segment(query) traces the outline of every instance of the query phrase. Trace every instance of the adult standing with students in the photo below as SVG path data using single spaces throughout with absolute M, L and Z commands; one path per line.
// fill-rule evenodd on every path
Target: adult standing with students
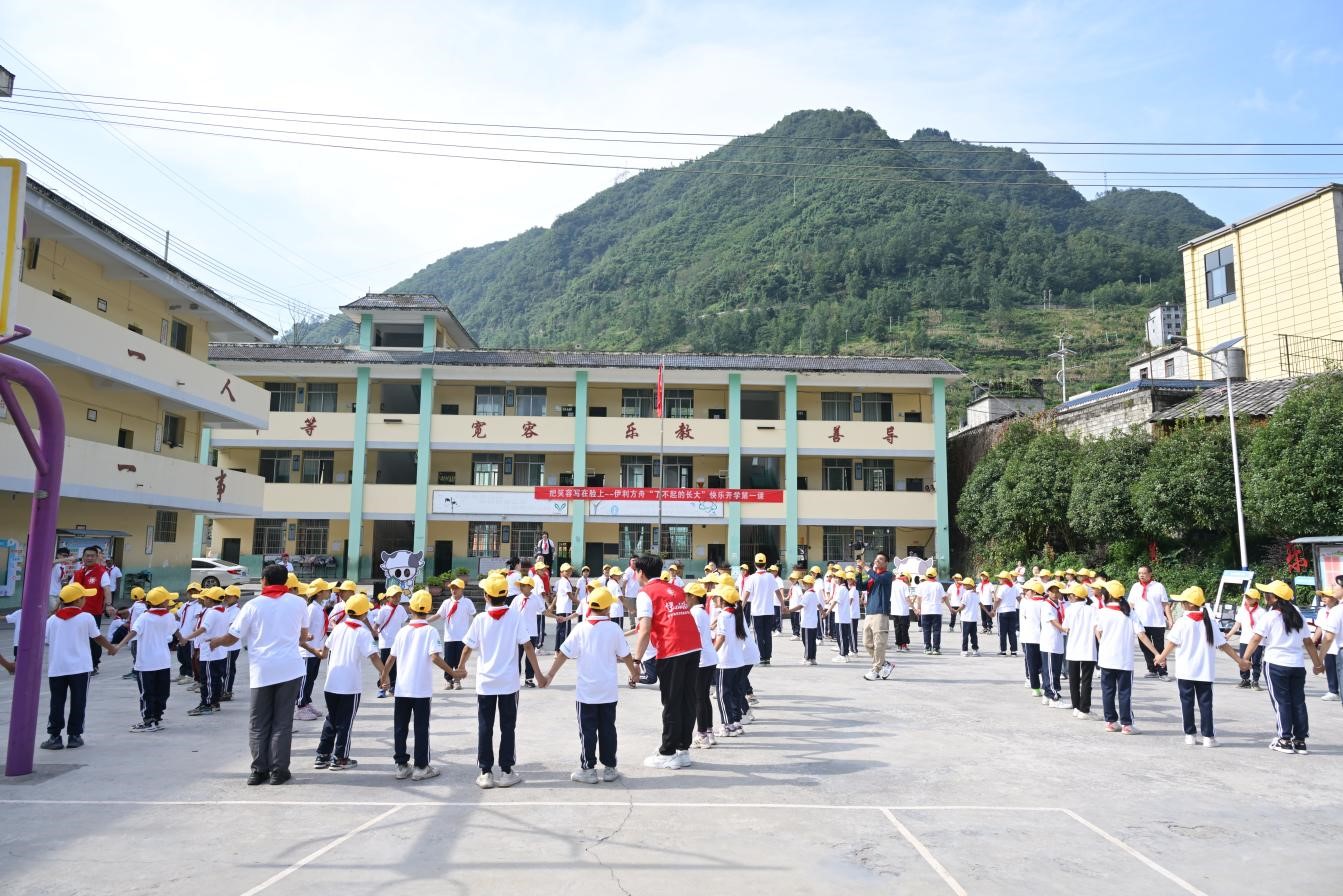
M 111 580 L 106 568 L 100 563 L 100 553 L 97 547 L 89 546 L 82 551 L 82 564 L 73 574 L 70 582 L 81 585 L 89 595 L 83 602 L 82 611 L 92 616 L 96 626 L 100 628 L 110 602 L 109 598 Z M 98 641 L 90 639 L 90 648 L 92 663 L 92 675 L 98 675 L 103 649 Z
M 662 562 L 658 555 L 644 554 L 633 560 L 640 589 L 636 596 L 637 635 L 633 655 L 640 658 L 651 642 L 657 653 L 656 665 L 662 705 L 662 737 L 658 752 L 646 758 L 644 764 L 649 767 L 673 770 L 690 767 L 689 755 L 696 719 L 697 700 L 696 692 L 701 646 L 700 633 L 683 589 L 661 580 Z
M 1019 602 L 1021 590 L 1016 583 L 1016 577 L 1012 572 L 1004 570 L 998 576 L 1000 583 L 994 595 L 992 603 L 991 614 L 998 622 L 1000 647 L 999 656 L 1007 656 L 1010 647 L 1011 656 L 1016 656 L 1018 651 Z
M 891 598 L 894 576 L 887 567 L 887 556 L 883 553 L 878 553 L 874 561 L 873 570 L 868 582 L 866 614 L 863 620 L 863 645 L 871 657 L 871 667 L 863 677 L 867 681 L 886 680 L 890 678 L 893 668 L 886 658 L 890 624 Z
M 767 666 L 772 662 L 772 636 L 776 623 L 775 608 L 781 606 L 779 602 L 780 581 L 766 568 L 767 558 L 762 552 L 754 555 L 755 571 L 745 579 L 742 596 L 750 610 L 750 617 L 755 633 L 755 639 L 761 654 L 760 665 Z
M 1151 568 L 1143 565 L 1138 571 L 1138 580 L 1130 589 L 1128 601 L 1135 617 L 1143 627 L 1148 638 L 1155 647 L 1155 652 L 1148 650 L 1146 646 L 1141 646 L 1147 667 L 1146 677 L 1169 681 L 1166 665 L 1155 663 L 1155 655 L 1164 649 L 1165 634 L 1172 624 L 1172 616 L 1168 592 L 1164 586 L 1153 578 Z
M 547 568 L 553 567 L 555 556 L 555 544 L 547 531 L 542 531 L 540 537 L 535 545 L 533 555 L 543 559 Z

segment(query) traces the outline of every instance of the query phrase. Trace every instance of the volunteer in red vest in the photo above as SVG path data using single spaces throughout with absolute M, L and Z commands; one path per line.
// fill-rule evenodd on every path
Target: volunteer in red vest
M 651 642 L 657 653 L 656 665 L 662 705 L 662 738 L 658 753 L 648 757 L 644 764 L 651 768 L 679 769 L 691 766 L 689 754 L 696 717 L 696 691 L 701 645 L 700 635 L 684 591 L 673 584 L 661 580 L 662 562 L 660 557 L 646 554 L 635 558 L 634 565 L 640 589 L 636 596 L 637 639 L 632 652 L 635 657 L 642 656 Z
M 72 582 L 78 584 L 91 594 L 83 602 L 83 612 L 90 614 L 99 628 L 110 604 L 108 599 L 111 583 L 108 571 L 99 561 L 99 550 L 95 547 L 86 547 L 82 553 L 82 566 L 73 573 Z M 92 675 L 98 675 L 103 650 L 98 641 L 90 639 L 90 646 L 92 662 Z

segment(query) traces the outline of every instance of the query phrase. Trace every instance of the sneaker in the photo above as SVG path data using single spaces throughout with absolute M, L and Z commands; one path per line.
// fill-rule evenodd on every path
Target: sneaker
M 1116 723 L 1112 722 L 1107 722 L 1105 725 L 1105 731 L 1112 733 L 1120 731 L 1120 727 Z
M 200 684 L 192 682 L 188 689 L 191 692 L 200 692 Z
M 723 732 L 722 733 L 724 737 L 735 737 L 740 736 L 743 732 L 740 726 L 735 723 L 731 723 L 723 728 Z
M 1071 714 L 1073 718 L 1082 718 L 1084 717 L 1080 710 L 1076 708 L 1073 708 Z
M 1012 651 L 1010 654 L 1011 657 L 1017 657 L 1018 655 L 1017 651 Z
M 1051 699 L 1046 695 L 1041 695 L 1041 705 L 1047 706 L 1051 704 Z
M 999 651 L 997 655 L 1000 656 L 1004 657 L 1008 655 L 1009 654 L 1005 651 Z
M 804 665 L 808 665 L 811 664 L 811 661 L 805 658 L 804 658 L 800 660 L 800 664 Z
M 618 781 L 622 776 L 618 769 L 611 767 L 604 767 L 601 772 L 601 780 L 605 783 L 610 783 Z
M 703 749 L 710 747 L 704 732 L 699 732 L 692 741 L 692 748 Z
M 151 730 L 152 724 L 147 722 L 143 722 L 130 726 L 128 730 L 132 733 L 143 733 Z
M 1240 689 L 1251 689 L 1251 682 L 1248 680 L 1243 680 L 1238 683 L 1237 687 Z
M 221 702 L 227 702 L 233 700 L 233 695 L 231 691 L 226 691 L 221 694 L 220 699 Z
M 680 750 L 675 753 L 672 758 L 674 763 L 673 767 L 677 769 L 683 769 L 692 766 L 692 761 L 687 750 Z M 1304 744 L 1302 744 L 1302 751 L 1304 751 Z
M 536 682 L 532 679 L 527 679 L 524 681 L 524 685 L 529 688 L 537 688 Z
M 387 698 L 387 690 L 383 689 L 379 689 L 377 696 L 379 698 Z
M 1164 682 L 1169 682 L 1170 680 L 1168 673 L 1163 671 L 1158 676 L 1158 680 Z
M 806 665 L 814 666 L 818 665 L 817 660 L 813 659 L 806 661 Z
M 1043 696 L 1043 689 L 1039 688 L 1032 688 L 1032 694 L 1038 697 Z
M 879 673 L 879 677 L 883 680 L 889 680 L 894 670 L 893 666 L 889 662 L 884 664 Z
M 124 680 L 131 679 L 135 678 L 135 672 L 131 671 L 120 677 Z
M 351 759 L 334 759 L 331 763 L 329 769 L 333 771 L 355 769 L 358 765 L 357 760 Z
M 404 780 L 408 778 L 412 775 L 412 770 L 410 765 L 406 763 L 401 763 L 396 765 L 395 778 L 397 780 Z
M 924 648 L 923 652 L 925 656 L 926 655 L 932 655 L 932 651 L 931 648 Z
M 748 709 L 748 710 L 744 715 L 742 719 L 742 723 L 753 723 L 757 718 L 753 711 Z
M 1258 691 L 1262 691 L 1263 688 L 1260 682 L 1256 680 L 1256 681 L 1252 682 L 1252 689 Z
M 411 779 L 414 781 L 419 781 L 437 777 L 440 771 L 434 766 L 428 765 L 424 767 L 418 767 L 412 772 Z
M 1214 748 L 1218 746 L 1217 740 L 1213 737 L 1208 737 L 1203 740 L 1203 744 L 1202 744 L 1204 748 Z
M 941 652 L 940 648 L 934 648 L 932 651 L 932 655 L 939 656 L 941 656 Z
M 52 750 L 59 750 L 64 749 L 65 745 L 60 735 L 53 735 L 39 745 L 41 749 Z
M 176 684 L 184 684 L 193 680 L 189 675 L 179 675 L 175 681 Z
M 1048 705 L 1052 708 L 1062 708 L 1063 704 L 1061 703 L 1061 699 L 1055 699 L 1050 701 Z
M 148 723 L 148 726 L 145 730 L 150 733 L 154 733 L 161 732 L 165 727 L 160 721 L 155 721 Z
M 1296 753 L 1302 755 L 1307 755 L 1309 751 L 1305 740 L 1293 740 L 1293 747 Z
M 644 760 L 644 765 L 649 768 L 673 770 L 678 768 L 677 761 L 675 754 L 669 755 L 655 754 L 648 757 Z
M 1295 754 L 1297 752 L 1292 743 L 1285 739 L 1276 739 L 1270 745 L 1270 749 L 1276 752 Z
M 211 714 L 215 711 L 212 706 L 206 705 L 200 705 L 186 712 L 188 716 L 199 716 Z
M 1146 673 L 1142 676 L 1146 679 L 1159 679 L 1159 674 L 1154 671 L 1150 671 Z
M 1324 701 L 1328 701 L 1337 702 L 1339 699 L 1339 695 L 1335 693 L 1326 693 L 1320 698 Z
M 596 769 L 581 769 L 570 774 L 570 779 L 572 782 L 586 784 L 597 784 L 601 779 Z
M 315 758 L 313 768 L 318 770 L 322 770 L 330 768 L 332 762 L 330 757 L 317 756 Z
M 971 656 L 974 657 L 979 657 L 981 656 L 980 651 L 976 650 L 972 650 L 974 651 L 971 651 Z
M 1131 725 L 1122 726 L 1121 733 L 1125 735 L 1135 735 L 1140 733 L 1136 727 Z
M 799 641 L 801 640 L 799 636 L 794 635 L 790 637 L 789 641 Z
M 1198 741 L 1194 735 L 1184 735 L 1184 741 L 1185 745 L 1189 746 L 1193 746 L 1197 745 Z
M 492 772 L 485 771 L 478 776 L 475 783 L 481 789 L 491 789 L 495 787 L 496 783 Z
M 508 788 L 522 782 L 522 778 L 516 772 L 508 771 L 500 774 L 495 780 L 495 786 L 502 788 Z
M 866 681 L 877 681 L 879 677 L 877 672 L 874 670 L 870 670 L 862 676 Z
M 66 742 L 66 747 L 72 749 L 81 747 L 84 745 L 84 741 L 81 735 L 68 735 Z M 1304 743 L 1302 745 L 1304 748 Z
M 708 746 L 711 747 L 716 746 L 717 741 L 714 732 L 710 730 L 704 733 L 708 743 Z
M 847 664 L 849 661 L 848 657 L 843 655 L 839 655 L 832 658 L 831 662 L 838 664 Z
M 759 704 L 759 699 L 753 694 L 749 694 L 751 695 L 747 695 L 747 701 L 749 705 L 753 706 Z
M 963 657 L 967 657 L 969 656 L 969 652 L 965 650 L 961 650 L 960 655 Z

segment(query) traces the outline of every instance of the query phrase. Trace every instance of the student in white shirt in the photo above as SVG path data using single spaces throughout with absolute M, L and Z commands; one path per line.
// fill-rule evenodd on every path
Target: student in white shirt
M 511 600 L 511 607 L 520 617 L 534 648 L 539 649 L 540 644 L 539 631 L 545 610 L 544 599 L 533 593 L 534 581 L 530 576 L 524 576 L 518 581 L 519 593 Z M 520 650 L 518 654 L 518 662 L 525 674 L 524 685 L 529 688 L 537 687 L 535 672 L 539 670 L 539 666 L 533 666 L 525 652 Z
M 894 624 L 894 640 L 897 652 L 908 652 L 910 644 L 910 630 L 911 618 L 913 614 L 911 576 L 908 572 L 901 571 L 897 573 L 891 585 L 890 596 L 890 611 Z
M 969 585 L 960 573 L 953 574 L 953 584 L 945 590 L 946 605 L 948 620 L 948 631 L 954 631 L 963 604 L 965 591 Z
M 1338 592 L 1343 592 L 1343 588 L 1327 590 L 1318 590 L 1315 595 L 1323 601 L 1314 624 L 1316 631 L 1315 637 L 1324 658 L 1327 692 L 1320 698 L 1325 701 L 1339 701 L 1339 681 L 1338 654 L 1339 644 L 1336 639 L 1325 650 L 1323 638 L 1325 632 L 1334 630 L 1343 614 L 1343 606 L 1340 606 Z
M 1073 585 L 1068 592 L 1070 600 L 1064 611 L 1063 628 L 1066 634 L 1065 659 L 1067 665 L 1073 718 L 1086 719 L 1094 718 L 1092 711 L 1092 685 L 1097 656 L 1097 642 L 1095 636 L 1095 628 L 1098 605 L 1092 602 L 1089 589 L 1081 585 Z
M 363 691 L 361 669 L 364 658 L 371 663 L 381 677 L 384 671 L 380 653 L 366 620 L 371 605 L 366 595 L 355 592 L 344 600 L 343 615 L 328 635 L 321 653 L 328 662 L 324 692 L 327 714 L 318 743 L 314 765 L 314 769 L 347 770 L 357 767 L 358 762 L 349 755 L 353 726 Z
M 801 579 L 805 573 L 800 570 L 792 570 L 789 575 L 788 584 L 787 606 L 791 608 L 799 604 L 804 589 L 801 584 Z M 800 615 L 790 612 L 789 617 L 792 634 L 789 640 L 801 641 Z
M 1178 619 L 1166 638 L 1166 645 L 1155 660 L 1161 665 L 1173 651 L 1176 661 L 1176 677 L 1182 711 L 1185 745 L 1197 745 L 1194 709 L 1197 700 L 1203 746 L 1210 748 L 1216 746 L 1212 704 L 1216 652 L 1224 652 L 1240 666 L 1250 666 L 1229 645 L 1218 627 L 1214 626 L 1204 605 L 1206 600 L 1203 590 L 1197 586 L 1191 586 L 1174 599 L 1189 605 L 1191 609 Z
M 479 788 L 511 787 L 522 780 L 513 770 L 515 762 L 515 731 L 520 691 L 516 657 L 519 647 L 524 651 L 534 668 L 540 667 L 534 645 L 521 616 L 506 604 L 508 584 L 504 576 L 490 575 L 479 583 L 488 601 L 485 611 L 475 616 L 463 640 L 464 651 L 456 669 L 463 671 L 473 652 L 478 652 L 476 687 L 478 706 L 478 744 L 477 763 L 481 773 L 476 782 Z M 499 719 L 500 733 L 498 756 L 499 776 L 494 776 L 495 756 L 493 738 L 496 713 Z M 539 683 L 546 683 L 545 675 L 538 673 Z
M 307 605 L 306 627 L 309 633 L 309 643 L 300 647 L 305 663 L 305 674 L 295 712 L 295 719 L 313 721 L 322 718 L 322 713 L 312 704 L 312 694 L 318 677 L 326 633 L 326 615 L 323 608 L 330 595 L 333 586 L 319 577 L 308 584 L 305 592 Z
M 820 600 L 815 589 L 816 582 L 812 575 L 807 575 L 802 580 L 803 592 L 796 607 L 789 606 L 789 613 L 800 615 L 800 624 L 804 654 L 801 663 L 805 665 L 816 665 L 816 656 L 820 619 Z
M 716 578 L 706 572 L 705 580 L 689 583 L 684 590 L 700 635 L 701 645 L 699 664 L 696 682 L 696 735 L 692 743 L 693 748 L 711 748 L 716 745 L 713 729 L 713 707 L 710 692 L 717 673 L 717 655 L 713 644 L 711 615 L 705 605 L 709 599 L 706 585 Z
M 991 611 L 992 617 L 997 621 L 1000 648 L 998 656 L 1008 656 L 1010 646 L 1010 656 L 1016 656 L 1018 651 L 1019 602 L 1022 590 L 1017 586 L 1014 574 L 1008 570 L 998 573 L 999 585 L 995 591 Z
M 554 581 L 554 598 L 546 614 L 556 620 L 556 633 L 555 642 L 557 646 L 564 643 L 570 632 L 574 623 L 579 617 L 576 611 L 578 604 L 586 599 L 586 593 L 575 595 L 575 588 L 572 576 L 572 566 L 566 563 L 561 565 L 558 576 Z
M 206 609 L 201 613 L 196 629 L 186 637 L 199 643 L 199 659 L 202 672 L 200 704 L 187 712 L 189 716 L 209 715 L 220 711 L 220 704 L 227 668 L 227 649 L 223 646 L 212 646 L 211 641 L 228 633 L 229 625 L 223 601 L 224 593 L 222 588 L 214 587 L 202 591 Z
M 1031 579 L 1022 587 L 1022 598 L 1019 606 L 1020 640 L 1027 681 L 1026 685 L 1036 697 L 1043 694 L 1040 681 L 1042 666 L 1040 646 L 1040 632 L 1042 620 L 1041 609 L 1044 602 L 1045 583 L 1038 579 Z
M 576 627 L 558 647 L 548 674 L 543 679 L 548 685 L 568 659 L 576 659 L 578 668 L 575 696 L 581 742 L 579 770 L 571 774 L 570 781 L 592 784 L 618 781 L 616 716 L 619 688 L 612 673 L 614 664 L 623 663 L 629 674 L 629 686 L 635 688 L 640 671 L 630 654 L 630 647 L 622 629 L 611 621 L 608 612 L 617 599 L 607 588 L 597 588 L 587 596 L 588 618 Z M 599 773 L 596 766 L 599 756 L 603 770 Z
M 387 667 L 391 647 L 400 628 L 405 624 L 407 617 L 406 611 L 399 601 L 405 592 L 397 585 L 391 585 L 379 598 L 381 606 L 371 614 L 382 661 Z M 397 675 L 393 666 L 388 687 L 381 687 L 377 696 L 381 698 L 395 695 Z
M 132 648 L 133 670 L 140 696 L 140 722 L 129 727 L 132 733 L 157 732 L 163 730 L 162 719 L 170 693 L 172 657 L 170 646 L 176 638 L 177 622 L 166 605 L 178 596 L 156 586 L 144 598 L 147 609 L 136 617 L 125 640 L 117 648 L 119 652 L 128 642 Z
M 628 615 L 631 629 L 637 626 L 637 619 L 627 611 L 635 605 L 640 588 L 635 567 L 635 557 L 631 557 L 628 564 L 623 573 L 620 573 L 617 567 L 612 567 L 611 576 L 620 578 L 621 586 L 619 590 L 612 589 L 612 593 L 618 598 L 618 605 L 612 608 L 611 619 L 619 620 L 623 628 L 625 624 L 624 620 Z M 623 595 L 623 601 L 619 599 Z
M 476 611 L 473 601 L 464 597 L 465 582 L 459 578 L 451 581 L 448 585 L 449 596 L 441 603 L 437 616 L 443 623 L 444 659 L 450 668 L 456 668 L 459 664 L 464 646 L 463 639 L 471 624 Z M 446 690 L 461 689 L 461 682 L 445 671 Z
M 1044 692 L 1042 704 L 1055 708 L 1061 708 L 1061 676 L 1065 650 L 1065 633 L 1063 628 L 1064 610 L 1061 603 L 1063 583 L 1058 580 L 1053 580 L 1046 584 L 1046 599 L 1040 605 L 1040 640 L 1039 645 L 1042 668 L 1041 681 Z
M 1154 648 L 1139 620 L 1132 616 L 1123 584 L 1112 580 L 1105 583 L 1107 598 L 1097 617 L 1096 634 L 1098 642 L 1098 665 L 1101 671 L 1102 698 L 1106 731 L 1130 735 L 1139 733 L 1133 723 L 1131 700 L 1133 673 L 1133 639 L 1145 643 L 1155 656 L 1159 651 Z
M 426 590 L 417 590 L 412 595 L 409 607 L 411 619 L 398 631 L 381 678 L 382 687 L 387 688 L 397 666 L 401 667 L 399 690 L 395 697 L 393 730 L 395 774 L 397 781 L 409 778 L 417 781 L 435 777 L 440 773 L 429 762 L 429 724 L 433 690 L 431 665 L 458 676 L 464 676 L 445 663 L 442 657 L 443 643 L 438 631 L 427 619 L 432 610 L 432 595 Z M 411 757 L 407 742 L 412 716 L 414 723 L 414 769 L 409 764 Z
M 1269 696 L 1277 717 L 1277 738 L 1271 745 L 1272 750 L 1285 753 L 1306 754 L 1309 722 L 1305 694 L 1306 667 L 1304 654 L 1309 653 L 1315 675 L 1321 675 L 1324 670 L 1322 659 L 1309 633 L 1309 629 L 1294 603 L 1294 593 L 1291 586 L 1279 580 L 1274 580 L 1258 589 L 1268 597 L 1268 604 L 1245 651 L 1250 654 L 1262 644 L 1265 649 L 1264 660 Z
M 988 571 L 980 571 L 978 580 L 974 586 L 981 611 L 980 624 L 980 632 L 987 634 L 993 633 L 993 617 L 991 608 L 995 589 Z
M 192 644 L 183 637 L 186 632 L 194 630 L 195 626 L 189 616 L 197 607 L 197 599 L 201 589 L 200 583 L 192 582 L 185 588 L 185 600 L 176 606 L 173 613 L 179 624 L 176 654 L 178 665 L 178 675 L 175 683 L 184 684 L 193 680 L 192 651 Z
M 235 685 L 237 662 L 243 646 L 239 643 L 228 646 L 228 660 L 225 684 L 221 700 L 225 702 L 231 701 L 233 696 L 232 692 Z M 235 584 L 226 587 L 224 600 L 226 609 L 225 615 L 230 628 L 240 612 L 241 588 Z
M 775 625 L 775 610 L 779 605 L 777 594 L 781 584 L 767 568 L 766 554 L 759 553 L 754 556 L 756 570 L 745 579 L 744 588 L 741 594 L 748 607 L 757 645 L 761 653 L 760 666 L 769 666 L 772 660 L 772 638 Z
M 113 656 L 118 651 L 101 633 L 95 617 L 83 611 L 84 598 L 98 595 L 97 588 L 85 588 L 75 581 L 60 589 L 58 596 L 62 606 L 45 621 L 45 640 L 47 648 L 50 707 L 48 725 L 49 738 L 40 745 L 42 749 L 53 750 L 82 747 L 88 688 L 93 669 L 90 642 L 95 642 Z M 65 710 L 67 695 L 71 704 L 68 719 Z M 62 730 L 69 736 L 62 741 Z
M 851 599 L 857 589 L 856 580 L 857 572 L 851 567 L 837 575 L 837 580 L 833 587 L 830 603 L 835 621 L 835 629 L 838 642 L 839 654 L 832 661 L 838 663 L 847 663 L 849 655 L 855 650 L 853 606 L 856 602 Z
M 747 668 L 746 643 L 753 640 L 749 635 L 741 605 L 740 593 L 732 586 L 720 586 L 717 596 L 722 605 L 722 611 L 718 618 L 714 641 L 717 663 L 717 693 L 723 736 L 731 738 L 745 733 L 742 724 L 744 714 L 749 711 L 744 689 Z
M 1156 649 L 1150 652 L 1143 648 L 1144 658 L 1147 665 L 1146 678 L 1153 678 L 1165 681 L 1169 680 L 1168 670 L 1154 662 L 1154 656 L 1163 649 L 1165 634 L 1173 622 L 1168 593 L 1164 586 L 1153 579 L 1150 567 L 1143 566 L 1138 569 L 1138 580 L 1132 587 L 1128 599 L 1134 615 L 1142 624 L 1149 639 Z
M 937 569 L 929 568 L 925 573 L 921 582 L 916 586 L 915 591 L 923 634 L 924 652 L 929 655 L 940 655 L 941 625 L 943 613 L 943 606 L 946 592 L 937 578 Z
M 958 613 L 962 627 L 962 656 L 979 656 L 979 648 L 978 631 L 982 616 L 979 591 L 967 581 L 962 581 L 960 585 L 960 596 Z

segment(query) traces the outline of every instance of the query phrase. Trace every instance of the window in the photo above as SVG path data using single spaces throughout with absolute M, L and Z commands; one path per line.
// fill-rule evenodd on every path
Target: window
M 292 383 L 283 383 L 265 382 L 264 387 L 270 396 L 270 412 L 293 412 L 296 408 L 296 385 Z
M 324 555 L 328 553 L 329 537 L 329 520 L 298 520 L 296 526 L 295 553 L 299 555 Z
M 252 553 L 263 556 L 273 556 L 284 552 L 285 547 L 286 519 L 269 519 L 259 518 L 254 521 L 253 536 L 253 548 Z
M 134 444 L 134 435 L 133 431 L 125 429 L 118 429 L 118 439 L 117 443 L 119 448 L 128 449 L 132 449 Z
M 693 458 L 689 456 L 665 456 L 663 463 L 663 474 L 661 480 L 661 486 L 668 488 L 693 488 Z
M 496 522 L 468 522 L 468 557 L 499 557 L 501 548 L 501 524 Z
M 163 443 L 172 448 L 181 447 L 185 442 L 185 421 L 182 417 L 165 412 L 163 424 Z
M 863 486 L 865 491 L 894 491 L 894 462 L 890 460 L 880 460 L 868 459 L 863 462 Z
M 824 392 L 821 397 L 821 420 L 826 421 L 851 421 L 851 398 L 850 393 L 842 392 Z
M 546 415 L 547 391 L 545 387 L 517 387 L 516 392 L 516 415 L 532 417 Z
M 822 486 L 824 490 L 834 490 L 847 491 L 851 489 L 852 461 L 845 459 L 822 458 Z M 827 558 L 834 556 L 827 553 Z
M 1234 272 L 1234 254 L 1233 247 L 1227 246 L 1219 250 L 1204 255 L 1205 278 L 1207 299 L 1207 307 L 1214 307 L 1236 300 Z
M 662 527 L 660 552 L 664 557 L 685 559 L 692 557 L 692 525 L 665 525 Z
M 328 450 L 302 451 L 300 482 L 307 484 L 331 484 L 334 480 L 334 451 Z M 300 550 L 299 553 L 313 553 Z
M 905 490 L 911 492 L 921 492 L 924 490 L 925 482 L 924 478 L 920 477 L 905 477 Z
M 502 484 L 503 455 L 499 454 L 472 454 L 472 484 L 476 486 L 496 486 Z
M 527 558 L 534 558 L 532 552 L 540 538 L 542 523 L 526 522 L 516 522 L 512 524 L 511 541 L 508 553 L 512 556 L 517 556 Z
M 776 391 L 760 391 L 744 390 L 741 394 L 741 419 L 774 420 L 780 419 L 779 398 L 781 394 Z
M 1164 376 L 1167 378 L 1173 378 L 1175 375 L 1175 359 L 1166 359 L 1163 366 L 1164 372 Z
M 1140 367 L 1138 373 L 1139 379 L 1148 379 L 1150 376 L 1150 369 L 1147 367 Z
M 646 418 L 654 416 L 654 394 L 653 389 L 622 389 L 622 397 L 621 416 L 629 418 L 634 417 Z
M 513 464 L 513 485 L 518 486 L 535 486 L 544 485 L 544 472 L 545 454 L 515 454 Z
M 291 481 L 292 456 L 290 451 L 282 449 L 261 449 L 258 474 L 268 483 L 287 483 Z
M 741 480 L 743 488 L 760 489 L 779 489 L 781 480 L 780 469 L 781 459 L 777 457 L 745 457 L 742 462 L 742 473 Z
M 893 414 L 892 399 L 890 393 L 864 393 L 862 397 L 862 420 L 868 422 L 893 422 Z
M 307 387 L 306 406 L 307 412 L 337 412 L 338 387 L 337 383 L 309 383 Z
M 188 354 L 191 349 L 191 326 L 183 322 L 175 319 L 171 321 L 168 344 L 173 348 Z
M 923 423 L 923 416 L 921 411 L 905 411 L 903 417 L 905 423 Z
M 652 487 L 652 457 L 644 455 L 638 456 L 621 456 L 621 487 L 626 488 Z
M 618 529 L 619 541 L 619 556 L 623 558 L 644 553 L 649 550 L 651 543 L 651 524 L 620 524 Z
M 476 416 L 502 416 L 504 412 L 504 386 L 476 386 L 475 391 L 475 397 L 474 412 Z
M 816 559 L 827 561 L 851 560 L 854 554 L 848 547 L 853 537 L 853 528 L 828 526 L 823 528 L 823 548 L 824 556 Z
M 694 418 L 693 405 L 693 389 L 664 389 L 664 399 L 666 416 L 670 418 Z
M 174 511 L 157 510 L 155 514 L 154 536 L 156 544 L 175 543 L 177 539 L 178 513 Z

